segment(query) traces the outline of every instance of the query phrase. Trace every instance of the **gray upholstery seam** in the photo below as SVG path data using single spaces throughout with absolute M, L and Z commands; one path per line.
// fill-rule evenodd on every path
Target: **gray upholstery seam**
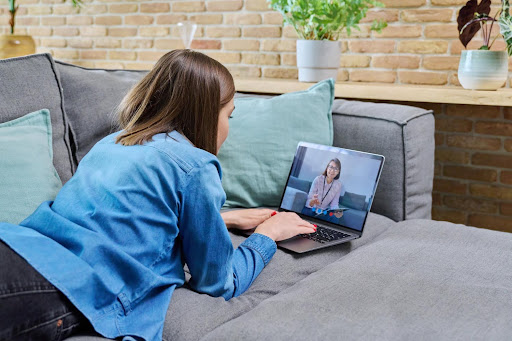
M 404 122 L 400 122 L 395 120 L 384 118 L 372 116 L 364 115 L 359 115 L 344 113 L 336 112 L 332 112 L 333 115 L 346 116 L 360 118 L 366 118 L 374 120 L 385 121 L 393 123 L 395 123 L 398 125 L 402 126 L 406 125 L 412 120 L 426 115 L 433 114 L 433 110 L 426 110 L 425 112 L 419 113 L 412 116 L 408 118 Z
M 60 96 L 60 105 L 62 113 L 62 118 L 63 122 L 62 123 L 64 127 L 64 143 L 67 149 L 71 168 L 71 176 L 75 174 L 74 154 L 71 149 L 69 137 L 69 128 L 70 124 L 67 119 L 67 115 L 65 111 L 64 101 L 64 97 L 62 85 L 58 76 L 56 68 L 53 59 L 49 53 L 42 54 L 47 58 L 49 62 L 57 84 Z M 76 147 L 78 151 L 78 143 L 74 137 Z
M 109 72 L 123 71 L 132 72 L 130 71 L 139 72 L 143 72 L 147 73 L 149 71 L 147 70 L 135 70 L 129 69 L 131 70 L 123 69 L 113 69 L 93 68 L 88 68 L 72 64 L 67 63 L 57 60 L 55 60 L 55 62 L 60 64 L 63 65 L 74 67 L 85 70 L 99 70 Z
M 406 206 L 407 194 L 406 196 L 407 190 L 407 169 L 406 162 L 407 164 L 405 145 L 405 129 L 406 125 L 404 125 L 401 130 L 402 136 L 403 159 L 403 174 L 404 174 L 402 187 L 403 187 L 402 211 L 403 215 L 402 220 L 406 220 Z

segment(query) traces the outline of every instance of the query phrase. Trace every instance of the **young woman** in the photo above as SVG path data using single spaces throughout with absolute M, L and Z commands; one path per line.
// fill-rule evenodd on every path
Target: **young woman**
M 339 200 L 342 188 L 342 184 L 340 180 L 341 162 L 336 157 L 335 159 L 330 160 L 323 173 L 315 178 L 311 186 L 303 213 L 310 215 L 312 215 L 311 208 L 317 208 L 322 210 L 331 209 L 339 208 Z M 343 212 L 337 212 L 332 215 L 338 219 L 342 217 Z
M 0 223 L 0 340 L 60 340 L 89 325 L 105 337 L 112 338 L 129 335 L 137 339 L 161 340 L 164 320 L 173 290 L 186 282 L 183 267 L 187 263 L 191 274 L 190 287 L 199 292 L 228 299 L 245 292 L 275 253 L 275 242 L 302 233 L 312 233 L 315 227 L 292 213 L 275 213 L 270 210 L 247 210 L 219 213 L 226 197 L 221 185 L 221 168 L 215 155 L 228 135 L 230 113 L 234 110 L 234 85 L 232 77 L 224 66 L 203 54 L 187 50 L 174 50 L 161 58 L 154 67 L 125 97 L 118 109 L 122 131 L 108 136 L 96 144 L 81 162 L 75 175 L 63 187 L 53 202 L 45 202 L 18 226 Z M 246 229 L 258 226 L 253 234 L 234 251 L 227 228 Z

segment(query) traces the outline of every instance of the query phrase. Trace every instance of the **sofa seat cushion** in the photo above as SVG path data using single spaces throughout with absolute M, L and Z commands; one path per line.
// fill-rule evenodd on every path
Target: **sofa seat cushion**
M 8 122 L 32 112 L 45 108 L 50 111 L 52 129 L 53 163 L 61 179 L 65 183 L 72 175 L 74 171 L 74 166 L 69 137 L 69 127 L 63 104 L 63 98 L 60 81 L 57 75 L 54 62 L 50 54 L 37 54 L 22 57 L 0 60 L 0 79 L 2 83 L 2 91 L 0 91 L 0 123 Z
M 244 294 L 226 301 L 221 297 L 216 298 L 195 292 L 185 287 L 177 288 L 173 294 L 164 327 L 163 339 L 168 340 L 198 340 L 212 330 L 248 312 L 263 301 L 292 286 L 309 275 L 346 256 L 355 250 L 370 242 L 397 223 L 385 217 L 370 213 L 362 238 L 351 242 L 303 254 L 296 254 L 278 249 L 273 258 Z M 234 247 L 236 247 L 244 241 L 246 237 L 230 232 Z M 95 341 L 92 337 L 77 337 L 67 339 L 71 341 Z M 191 277 L 187 273 L 187 280 Z M 229 330 L 224 336 L 229 335 Z
M 97 142 L 108 134 L 117 130 L 117 120 L 114 114 L 114 110 L 132 86 L 134 86 L 148 71 L 121 70 L 91 69 L 56 61 L 56 65 L 62 83 L 65 101 L 65 109 L 73 132 L 76 158 L 78 163 L 92 147 Z
M 359 248 L 263 302 L 247 313 L 223 325 L 207 335 L 204 340 L 223 340 L 227 334 L 231 339 L 246 340 L 287 340 L 292 334 L 302 339 L 393 340 L 414 340 L 419 339 L 442 340 L 507 340 L 512 334 L 512 234 L 468 227 L 451 223 L 426 220 L 410 220 L 395 225 L 377 237 L 374 241 Z

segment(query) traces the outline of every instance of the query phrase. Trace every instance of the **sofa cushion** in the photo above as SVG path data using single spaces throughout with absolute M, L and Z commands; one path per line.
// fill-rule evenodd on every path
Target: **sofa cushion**
M 65 101 L 64 100 L 65 109 L 74 135 L 74 152 L 76 156 L 76 162 L 80 161 L 96 142 L 117 129 L 117 120 L 113 113 L 115 109 L 132 86 L 136 84 L 148 71 L 121 70 L 91 69 L 56 61 L 56 66 L 62 83 Z
M 333 101 L 334 146 L 379 154 L 386 157 L 379 183 L 372 206 L 372 211 L 386 216 L 396 221 L 417 218 L 430 219 L 431 215 L 432 200 L 431 196 L 434 172 L 434 119 L 432 111 L 404 105 L 341 100 Z
M 334 95 L 334 81 L 330 79 L 318 83 L 305 91 L 290 93 L 270 98 L 235 98 L 235 108 L 230 121 L 230 132 L 218 154 L 223 174 L 222 182 L 227 196 L 226 207 L 245 207 L 278 206 L 283 192 L 298 142 L 303 141 L 331 145 L 333 137 L 331 109 Z
M 53 158 L 52 141 L 52 130 L 50 112 L 44 109 L 26 115 L 11 121 L 0 124 L 0 175 L 0 187 L 3 193 L 0 197 L 0 221 L 14 224 L 18 224 L 34 211 L 43 201 L 54 199 L 62 185 L 58 175 L 52 162 Z
M 370 243 L 352 252 L 261 303 L 249 312 L 217 328 L 201 340 L 224 340 L 227 334 L 232 340 L 289 340 L 291 335 L 298 336 L 303 340 L 509 340 L 512 332 L 512 234 L 426 220 L 410 220 L 393 225 Z
M 52 57 L 48 54 L 36 54 L 22 57 L 0 60 L 0 79 L 2 83 L 2 91 L 0 91 L 0 123 L 7 122 L 46 107 L 50 112 L 52 128 L 53 156 L 53 162 L 61 180 L 65 182 L 71 177 L 74 171 L 74 166 L 69 137 L 69 127 L 63 104 L 63 99 L 60 81 L 57 75 Z

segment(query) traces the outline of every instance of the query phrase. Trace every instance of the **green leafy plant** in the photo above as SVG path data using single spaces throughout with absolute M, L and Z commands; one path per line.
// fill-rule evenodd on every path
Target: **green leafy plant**
M 284 23 L 293 26 L 300 37 L 306 40 L 338 40 L 344 29 L 349 37 L 354 28 L 360 31 L 359 22 L 366 17 L 367 12 L 370 7 L 384 7 L 384 5 L 378 1 L 374 0 L 267 0 L 270 4 L 271 8 L 281 13 L 284 19 Z M 370 29 L 380 32 L 383 28 L 387 26 L 387 23 L 381 20 L 374 20 Z
M 15 16 L 17 11 L 20 5 L 16 5 L 16 0 L 8 0 L 9 6 L 10 18 L 9 22 L 10 28 L 10 33 L 14 35 L 15 20 Z M 82 8 L 81 7 L 83 3 L 83 0 L 71 0 L 74 7 L 78 8 Z M 64 3 L 67 0 L 63 0 Z
M 507 45 L 508 56 L 512 55 L 512 18 L 509 11 L 509 0 L 502 0 L 502 7 L 493 18 L 489 16 L 491 5 L 491 0 L 483 0 L 478 4 L 477 0 L 469 0 L 461 9 L 457 18 L 459 35 L 459 39 L 465 48 L 476 34 L 478 31 L 482 30 L 483 44 L 478 50 L 490 50 L 493 44 L 499 35 L 497 35 L 491 40 L 492 29 L 495 22 L 497 22 L 500 28 L 500 33 L 504 38 Z M 490 21 L 490 27 L 487 26 Z M 499 15 L 499 19 L 495 18 Z

